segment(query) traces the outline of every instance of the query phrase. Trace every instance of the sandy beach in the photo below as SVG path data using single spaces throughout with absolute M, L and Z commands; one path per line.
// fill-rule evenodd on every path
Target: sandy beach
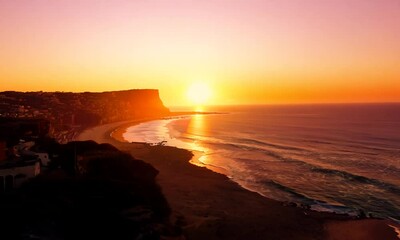
M 203 167 L 199 167 L 188 163 L 194 155 L 187 150 L 164 146 L 150 146 L 146 144 L 124 142 L 122 135 L 126 128 L 133 125 L 151 119 L 143 119 L 136 121 L 130 121 L 114 123 L 99 126 L 86 130 L 78 136 L 77 140 L 93 140 L 99 143 L 109 143 L 121 150 L 129 153 L 134 157 L 149 163 L 160 171 L 157 180 L 173 211 L 172 220 L 182 226 L 186 239 L 339 239 L 361 239 L 365 240 L 374 239 L 399 239 L 395 231 L 390 225 L 400 227 L 389 220 L 367 219 L 357 219 L 335 214 L 316 212 L 292 206 L 266 198 L 256 193 L 244 189 L 234 182 L 229 180 L 226 176 L 211 171 Z

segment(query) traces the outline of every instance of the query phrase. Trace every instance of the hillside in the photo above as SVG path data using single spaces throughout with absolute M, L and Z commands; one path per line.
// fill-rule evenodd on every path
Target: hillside
M 158 90 L 145 89 L 115 91 L 105 92 L 85 92 L 81 93 L 63 92 L 18 92 L 12 91 L 0 92 L 0 117 L 23 118 L 37 118 L 49 120 L 51 125 L 50 134 L 56 138 L 61 142 L 65 142 L 73 138 L 74 133 L 81 129 L 96 125 L 101 124 L 119 121 L 168 115 L 169 111 L 163 104 L 159 96 Z

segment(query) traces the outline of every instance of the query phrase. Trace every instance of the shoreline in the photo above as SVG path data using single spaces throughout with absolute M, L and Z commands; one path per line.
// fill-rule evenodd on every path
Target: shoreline
M 288 206 L 283 203 L 265 197 L 255 192 L 245 189 L 222 174 L 214 172 L 204 167 L 200 167 L 190 163 L 195 156 L 191 151 L 174 147 L 160 146 L 150 146 L 145 143 L 129 143 L 124 140 L 122 135 L 127 128 L 143 122 L 160 119 L 159 117 L 113 123 L 99 126 L 83 131 L 76 140 L 93 140 L 99 143 L 109 143 L 139 159 L 149 163 L 159 170 L 158 182 L 173 210 L 173 218 L 184 222 L 183 227 L 185 235 L 192 239 L 263 239 L 268 238 L 277 239 L 398 239 L 394 230 L 390 225 L 397 225 L 389 220 L 373 219 L 359 219 L 345 215 L 319 212 L 292 206 Z

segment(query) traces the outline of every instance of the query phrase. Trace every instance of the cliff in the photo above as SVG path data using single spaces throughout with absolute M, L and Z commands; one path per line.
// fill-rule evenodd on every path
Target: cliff
M 103 122 L 112 122 L 116 121 L 140 118 L 154 116 L 165 115 L 169 113 L 169 111 L 163 104 L 159 96 L 158 90 L 144 89 L 146 90 L 135 90 L 115 91 L 99 93 L 93 93 L 87 92 L 79 94 L 81 98 L 84 99 L 84 103 L 81 102 L 81 106 L 91 102 L 93 107 L 97 106 L 97 109 L 93 109 L 91 110 L 102 117 Z
M 165 116 L 169 114 L 169 110 L 163 104 L 159 96 L 158 90 L 146 89 L 103 92 L 85 92 L 81 93 L 63 92 L 18 92 L 12 91 L 0 92 L 0 117 L 17 118 L 37 118 L 49 120 L 51 124 L 50 134 L 62 142 L 65 142 L 74 138 L 74 134 L 80 129 L 100 124 L 128 120 L 151 117 Z

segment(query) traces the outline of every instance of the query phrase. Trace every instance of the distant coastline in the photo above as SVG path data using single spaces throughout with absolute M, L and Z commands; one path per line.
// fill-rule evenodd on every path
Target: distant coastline
M 0 116 L 5 117 L 23 119 L 43 119 L 50 122 L 50 129 L 49 134 L 61 143 L 66 143 L 76 138 L 79 133 L 85 129 L 98 125 L 128 120 L 162 116 L 168 116 L 170 112 L 164 105 L 159 96 L 159 91 L 156 89 L 132 89 L 131 90 L 100 92 L 84 92 L 80 93 L 66 92 L 24 92 L 10 91 L 0 92 Z

